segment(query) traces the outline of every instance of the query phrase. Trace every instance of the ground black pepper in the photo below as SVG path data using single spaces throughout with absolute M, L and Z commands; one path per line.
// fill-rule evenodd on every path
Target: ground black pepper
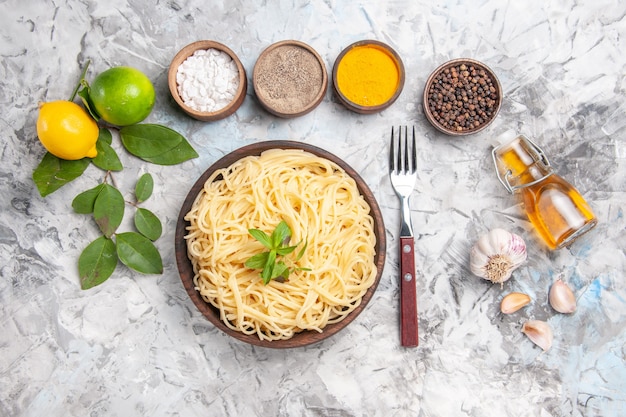
M 444 68 L 435 75 L 428 91 L 428 107 L 436 122 L 445 129 L 461 133 L 468 132 L 479 128 L 490 121 L 497 113 L 499 97 L 497 83 L 485 69 L 470 63 L 460 63 Z
M 275 48 L 268 52 L 257 62 L 254 73 L 256 93 L 261 100 L 275 111 L 286 114 L 291 114 L 300 112 L 312 103 L 318 95 L 323 85 L 323 70 L 319 62 L 313 53 L 300 46 L 286 44 Z

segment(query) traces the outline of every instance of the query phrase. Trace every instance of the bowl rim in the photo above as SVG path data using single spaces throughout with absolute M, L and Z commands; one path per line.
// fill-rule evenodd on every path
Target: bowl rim
M 227 117 L 234 113 L 241 105 L 245 98 L 247 90 L 247 77 L 245 69 L 237 55 L 227 46 L 219 42 L 211 40 L 198 40 L 187 45 L 180 50 L 173 58 L 168 69 L 168 85 L 171 96 L 184 112 L 195 119 L 203 121 L 216 121 Z M 176 77 L 178 67 L 197 50 L 207 50 L 209 49 L 216 49 L 227 53 L 235 63 L 238 69 L 239 85 L 232 101 L 224 107 L 218 110 L 211 112 L 202 112 L 194 109 L 185 104 L 178 92 Z
M 270 140 L 258 142 L 241 147 L 223 156 L 204 171 L 191 187 L 179 211 L 174 238 L 175 254 L 179 276 L 188 295 L 203 316 L 224 333 L 238 340 L 257 346 L 279 349 L 301 347 L 320 342 L 334 335 L 350 324 L 365 308 L 372 298 L 382 277 L 386 256 L 386 239 L 384 222 L 381 210 L 373 193 L 361 176 L 347 163 L 335 155 L 321 148 L 306 143 L 288 140 Z M 186 233 L 186 227 L 190 224 L 184 218 L 191 208 L 199 192 L 206 181 L 215 170 L 227 167 L 241 158 L 251 155 L 259 155 L 263 152 L 271 149 L 297 149 L 309 152 L 327 159 L 335 163 L 345 170 L 348 175 L 354 179 L 361 194 L 369 204 L 374 223 L 374 232 L 376 236 L 376 252 L 374 261 L 377 269 L 377 273 L 374 282 L 362 297 L 359 305 L 347 316 L 340 322 L 327 325 L 321 333 L 311 330 L 296 333 L 291 339 L 274 341 L 262 340 L 255 334 L 247 335 L 229 328 L 222 322 L 218 314 L 218 310 L 203 299 L 195 288 L 193 282 L 193 268 L 187 254 L 187 246 L 184 237 Z
M 258 57 L 253 68 L 252 82 L 256 97 L 265 110 L 276 116 L 284 118 L 292 118 L 301 116 L 310 112 L 318 106 L 322 101 L 326 94 L 328 83 L 328 75 L 325 62 L 316 50 L 311 46 L 299 40 L 288 39 L 273 43 L 265 48 Z M 258 94 L 257 81 L 259 74 L 259 64 L 265 59 L 268 54 L 276 49 L 281 48 L 286 46 L 294 46 L 302 48 L 313 55 L 320 65 L 322 72 L 322 79 L 319 91 L 313 100 L 303 108 L 295 112 L 290 113 L 277 110 L 260 95 Z
M 360 114 L 371 114 L 379 112 L 391 106 L 399 97 L 404 87 L 406 77 L 404 64 L 399 54 L 389 45 L 381 41 L 370 39 L 366 39 L 357 41 L 349 45 L 341 51 L 334 62 L 332 74 L 334 91 L 342 104 L 349 109 Z M 393 95 L 384 103 L 374 106 L 366 106 L 360 105 L 352 101 L 342 93 L 338 85 L 337 75 L 339 64 L 347 53 L 354 48 L 368 45 L 372 45 L 384 51 L 390 55 L 396 64 L 399 74 L 399 79 L 397 88 Z
M 497 117 L 501 108 L 503 100 L 502 93 L 502 87 L 496 73 L 488 66 L 484 63 L 475 59 L 469 58 L 456 58 L 445 62 L 437 67 L 429 76 L 425 84 L 422 99 L 422 105 L 425 116 L 434 128 L 441 132 L 451 136 L 464 136 L 474 134 L 483 130 L 493 123 Z M 436 76 L 442 71 L 452 66 L 465 63 L 478 66 L 487 71 L 496 85 L 498 96 L 496 108 L 491 119 L 482 125 L 475 129 L 460 132 L 450 130 L 443 126 L 435 119 L 430 110 L 428 104 L 428 91 Z

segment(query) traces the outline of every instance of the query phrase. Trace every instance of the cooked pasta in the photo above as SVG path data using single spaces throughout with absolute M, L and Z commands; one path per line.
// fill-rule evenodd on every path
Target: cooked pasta
M 185 218 L 188 223 L 186 238 L 188 252 L 193 268 L 196 288 L 204 299 L 219 310 L 221 319 L 229 328 L 248 334 L 257 334 L 261 340 L 282 340 L 304 330 L 322 331 L 327 324 L 339 322 L 359 305 L 363 296 L 376 279 L 374 222 L 368 204 L 360 193 L 354 180 L 343 169 L 333 162 L 302 150 L 271 149 L 258 156 L 244 157 L 226 168 L 217 170 L 206 181 Z M 291 243 L 308 242 L 303 257 L 297 261 L 293 255 L 293 266 L 311 270 L 295 270 L 286 281 L 272 280 L 265 286 L 258 270 L 249 269 L 244 264 L 251 256 L 267 250 L 249 234 L 248 229 L 259 229 L 270 235 L 281 220 L 285 220 L 293 232 Z

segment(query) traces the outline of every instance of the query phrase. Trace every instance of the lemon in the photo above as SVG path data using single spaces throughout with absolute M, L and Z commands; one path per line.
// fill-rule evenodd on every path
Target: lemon
M 145 74 L 132 67 L 119 66 L 111 68 L 99 74 L 91 83 L 89 96 L 96 112 L 104 121 L 117 126 L 125 126 L 139 123 L 149 115 L 155 103 L 155 92 L 153 84 Z
M 92 117 L 80 106 L 74 102 L 63 100 L 59 100 L 41 104 L 37 121 L 37 132 L 39 139 L 45 148 L 52 154 L 62 159 L 71 160 L 81 159 L 85 157 L 93 158 L 97 155 L 96 144 L 99 133 L 98 125 Z

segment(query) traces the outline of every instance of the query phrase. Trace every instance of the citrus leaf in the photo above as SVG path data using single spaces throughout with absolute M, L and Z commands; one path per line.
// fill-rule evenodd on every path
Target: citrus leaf
M 125 148 L 132 154 L 140 158 L 145 158 L 157 156 L 167 152 L 175 148 L 184 140 L 183 136 L 171 129 L 164 126 L 153 124 L 137 124 L 126 126 L 120 129 L 120 137 Z
M 135 226 L 140 233 L 149 239 L 153 241 L 157 240 L 161 236 L 162 232 L 162 225 L 158 217 L 153 213 L 149 210 L 144 208 L 138 208 L 136 212 L 135 211 L 134 222 Z
M 104 184 L 99 184 L 99 185 L 91 189 L 85 191 L 79 194 L 74 198 L 72 202 L 72 206 L 75 212 L 81 214 L 88 214 L 93 213 L 95 201 L 98 195 L 104 186 Z
M 95 112 L 95 107 L 90 97 L 90 87 L 88 83 L 85 79 L 81 79 L 80 84 L 81 89 L 77 93 L 84 105 L 88 112 L 94 120 L 98 121 L 100 118 L 96 111 Z
M 85 158 L 78 160 L 63 160 L 47 152 L 42 159 L 40 163 L 33 172 L 33 179 L 41 196 L 44 197 L 54 192 L 64 185 L 72 181 L 80 176 L 88 166 L 90 162 L 90 158 Z
M 96 143 L 97 155 L 92 160 L 93 164 L 98 167 L 104 170 L 109 171 L 120 171 L 124 168 L 116 152 L 109 143 L 106 142 L 106 140 L 101 140 L 99 135 L 99 139 Z
M 136 185 L 135 190 L 135 195 L 138 202 L 142 202 L 147 200 L 151 196 L 153 189 L 154 182 L 152 176 L 148 173 L 144 173 L 139 179 Z
M 102 189 L 95 200 L 93 213 L 94 218 L 100 229 L 105 236 L 110 238 L 113 235 L 123 219 L 124 209 L 125 202 L 121 193 L 114 187 L 108 184 L 104 184 Z
M 132 154 L 148 162 L 163 165 L 174 165 L 199 156 L 197 153 L 184 137 L 177 132 L 165 126 L 154 124 L 137 124 L 124 127 L 120 130 L 120 137 L 125 148 Z
M 85 290 L 101 284 L 111 276 L 115 269 L 118 261 L 114 242 L 104 236 L 100 236 L 86 247 L 80 255 L 78 263 L 79 275 L 82 289 Z
M 110 145 L 112 144 L 112 135 L 110 131 L 106 128 L 99 128 L 99 132 L 98 141 L 102 141 L 105 142 Z
M 149 274 L 160 274 L 163 272 L 162 259 L 155 245 L 147 238 L 138 233 L 132 232 L 116 233 L 116 246 L 119 259 L 128 267 L 142 273 Z
M 150 157 L 141 158 L 145 160 L 145 161 L 160 165 L 175 165 L 194 158 L 198 157 L 197 153 L 189 143 L 184 139 L 179 145 L 172 149 L 162 154 Z

